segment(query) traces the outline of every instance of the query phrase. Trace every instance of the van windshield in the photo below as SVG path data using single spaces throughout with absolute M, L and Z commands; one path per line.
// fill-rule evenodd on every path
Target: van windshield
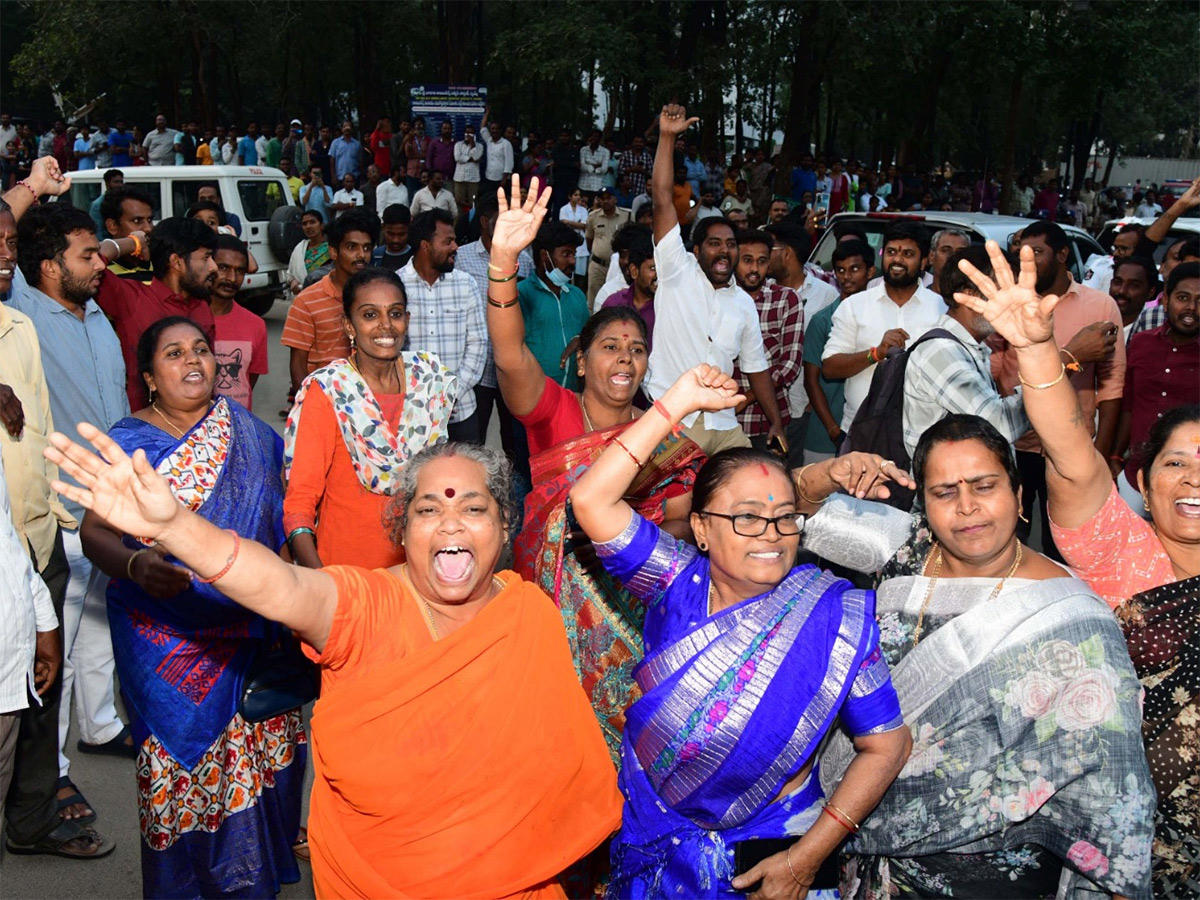
M 238 180 L 237 187 L 243 211 L 243 218 L 252 221 L 269 221 L 277 208 L 288 205 L 288 196 L 290 189 L 285 182 L 278 180 Z

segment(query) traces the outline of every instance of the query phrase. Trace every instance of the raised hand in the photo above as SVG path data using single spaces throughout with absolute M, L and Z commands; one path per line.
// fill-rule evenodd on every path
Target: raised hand
M 172 494 L 166 481 L 154 471 L 142 450 L 137 450 L 131 458 L 110 438 L 90 423 L 79 423 L 78 433 L 102 454 L 102 458 L 59 432 L 52 433 L 49 438 L 51 445 L 44 450 L 45 457 L 77 481 L 82 487 L 55 480 L 50 483 L 54 490 L 100 516 L 115 528 L 128 534 L 151 540 L 161 539 L 183 508 Z
M 491 255 L 510 255 L 515 258 L 523 249 L 531 244 L 546 214 L 552 190 L 548 185 L 539 193 L 540 182 L 536 176 L 531 181 L 527 197 L 523 205 L 519 202 L 520 192 L 520 178 L 515 172 L 512 178 L 511 195 L 516 202 L 511 207 L 502 187 L 497 190 L 499 211 L 493 230 Z
M 698 117 L 687 117 L 685 108 L 677 104 L 668 104 L 663 106 L 659 119 L 659 129 L 661 134 L 672 138 L 684 132 L 692 125 L 700 121 Z
M 701 364 L 683 373 L 679 378 L 664 394 L 662 402 L 677 419 L 698 411 L 715 412 L 735 406 L 745 398 L 740 392 L 737 381 L 715 366 Z
M 1053 310 L 1060 299 L 1055 295 L 1038 296 L 1035 289 L 1036 273 L 1033 252 L 1027 245 L 1020 249 L 1020 277 L 1014 280 L 1010 265 L 996 242 L 989 240 L 986 245 L 994 273 L 993 277 L 986 276 L 968 261 L 960 260 L 959 266 L 981 292 L 983 297 L 956 291 L 955 299 L 961 304 L 984 317 L 1000 335 L 1017 349 L 1053 340 Z
M 70 176 L 64 176 L 56 159 L 52 156 L 45 156 L 37 159 L 33 162 L 30 174 L 26 180 L 39 196 L 47 195 L 58 196 L 66 192 L 70 187 L 71 181 Z

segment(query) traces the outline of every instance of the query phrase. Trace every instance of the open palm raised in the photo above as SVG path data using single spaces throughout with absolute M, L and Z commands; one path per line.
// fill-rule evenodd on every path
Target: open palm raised
M 966 260 L 959 261 L 959 268 L 975 285 L 983 296 L 956 292 L 955 299 L 961 304 L 984 317 L 993 327 L 997 333 L 1018 349 L 1053 339 L 1053 311 L 1060 298 L 1052 294 L 1041 297 L 1035 292 L 1036 272 L 1033 251 L 1028 247 L 1021 247 L 1019 277 L 1014 279 L 1010 264 L 996 241 L 988 241 L 986 246 L 994 273 L 992 277 L 987 276 Z
M 515 255 L 531 244 L 546 214 L 552 190 L 548 185 L 539 193 L 540 181 L 535 176 L 531 181 L 527 197 L 523 205 L 519 202 L 520 192 L 519 178 L 515 173 L 512 178 L 511 195 L 515 202 L 512 206 L 502 187 L 497 192 L 499 211 L 493 230 L 491 254 Z
M 89 423 L 79 423 L 78 432 L 102 454 L 103 458 L 58 432 L 51 434 L 49 447 L 44 450 L 45 457 L 76 480 L 82 487 L 55 480 L 50 483 L 54 490 L 100 516 L 120 531 L 148 539 L 160 539 L 183 508 L 171 492 L 167 482 L 158 474 L 140 449 L 131 457 L 110 437 Z

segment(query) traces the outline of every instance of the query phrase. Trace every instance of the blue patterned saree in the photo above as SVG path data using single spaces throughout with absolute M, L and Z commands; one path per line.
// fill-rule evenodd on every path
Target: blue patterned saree
M 775 589 L 708 616 L 709 564 L 706 557 L 635 514 L 625 531 L 610 542 L 594 545 L 606 569 L 646 603 L 645 658 L 634 672 L 642 697 L 629 709 L 623 742 L 620 784 L 626 800 L 622 827 L 613 844 L 609 896 L 624 898 L 721 898 L 742 896 L 732 890 L 734 846 L 738 841 L 803 835 L 820 813 L 822 794 L 815 766 L 798 788 L 780 798 L 781 789 L 808 764 L 837 718 L 854 736 L 885 731 L 903 724 L 874 621 L 874 596 L 812 566 L 796 567 Z
M 151 897 L 273 897 L 281 884 L 300 878 L 290 847 L 298 832 L 307 740 L 298 710 L 253 724 L 237 712 L 244 676 L 256 653 L 283 629 L 226 598 L 215 586 L 193 581 L 189 589 L 168 599 L 153 598 L 131 579 L 120 577 L 109 582 L 108 609 L 115 659 L 139 752 L 137 768 L 144 896 Z M 274 549 L 282 545 L 282 440 L 267 426 L 233 401 L 219 399 L 210 412 L 180 440 L 133 416 L 120 420 L 109 434 L 128 454 L 141 448 L 180 502 L 216 525 Z M 136 549 L 147 543 L 126 535 L 125 544 Z

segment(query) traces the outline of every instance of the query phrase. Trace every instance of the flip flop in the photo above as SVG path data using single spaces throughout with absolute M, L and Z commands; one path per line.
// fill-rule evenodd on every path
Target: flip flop
M 110 839 L 102 837 L 92 829 L 64 821 L 43 838 L 32 844 L 19 844 L 7 839 L 5 843 L 8 852 L 18 855 L 48 855 L 71 859 L 88 860 L 101 858 L 111 853 L 115 848 L 115 843 Z
M 138 754 L 138 747 L 124 743 L 131 735 L 130 729 L 128 725 L 122 728 L 120 733 L 112 739 L 102 744 L 85 743 L 81 738 L 77 743 L 78 750 L 83 753 L 99 755 L 107 755 L 132 759 L 136 759 Z
M 62 812 L 68 807 L 77 804 L 85 806 L 92 811 L 87 815 L 68 819 L 63 816 L 63 821 L 72 823 L 82 826 L 90 825 L 96 821 L 97 817 L 95 810 L 70 779 L 69 776 L 61 776 L 56 782 L 56 790 L 71 789 L 73 793 L 64 798 L 56 798 L 57 810 L 61 817 Z
M 298 837 L 292 846 L 293 854 L 299 859 L 306 861 L 310 861 L 311 857 L 306 827 L 301 826 Z

